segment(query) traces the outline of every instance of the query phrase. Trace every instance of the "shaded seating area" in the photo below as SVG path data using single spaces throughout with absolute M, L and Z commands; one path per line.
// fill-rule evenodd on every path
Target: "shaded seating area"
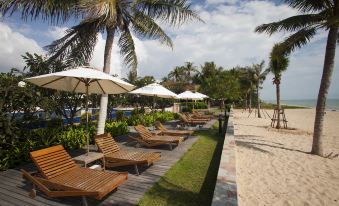
M 179 136 L 189 136 L 193 134 L 195 132 L 192 130 L 170 130 L 165 127 L 161 122 L 157 121 L 156 120 L 155 125 L 154 123 L 156 129 L 160 130 L 162 135 Z
M 105 157 L 105 161 L 106 167 L 113 168 L 113 167 L 122 166 L 133 165 L 135 169 L 135 173 L 139 176 L 138 165 L 145 165 L 150 166 L 156 161 L 160 159 L 161 155 L 159 152 L 147 152 L 139 150 L 133 149 L 134 150 L 121 149 L 115 141 L 111 135 L 106 133 L 107 134 L 97 135 L 95 139 L 95 142 L 98 147 L 99 151 L 103 153 Z
M 172 150 L 173 149 L 172 144 L 178 145 L 180 142 L 184 141 L 184 137 L 174 136 L 162 136 L 154 134 L 153 134 L 146 128 L 142 125 L 141 125 L 134 126 L 134 127 L 138 134 L 138 136 L 136 137 L 131 136 L 129 137 L 136 141 L 141 145 L 147 147 L 153 147 L 161 145 L 168 145 L 170 150 Z
M 117 188 L 127 180 L 129 174 L 118 172 L 107 172 L 85 168 L 81 168 L 72 160 L 70 156 L 61 145 L 59 145 L 36 151 L 30 153 L 31 158 L 35 164 L 39 172 L 37 173 L 30 173 L 22 169 L 23 177 L 33 184 L 30 194 L 33 199 L 36 195 L 36 187 L 49 197 L 58 197 L 81 196 L 83 200 L 83 205 L 87 206 L 87 202 L 86 197 L 88 196 L 93 197 L 99 200 Z

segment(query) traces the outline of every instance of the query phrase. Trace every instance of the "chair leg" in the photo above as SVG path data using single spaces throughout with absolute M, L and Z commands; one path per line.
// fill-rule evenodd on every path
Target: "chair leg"
M 32 188 L 29 194 L 29 195 L 31 198 L 35 198 L 36 196 L 36 188 L 35 184 L 32 184 Z
M 173 149 L 172 144 L 173 143 L 169 143 L 169 149 L 172 150 Z
M 139 176 L 139 173 L 137 164 L 135 164 L 134 167 L 136 175 Z
M 85 196 L 82 196 L 82 198 L 83 206 L 88 206 L 88 204 Z

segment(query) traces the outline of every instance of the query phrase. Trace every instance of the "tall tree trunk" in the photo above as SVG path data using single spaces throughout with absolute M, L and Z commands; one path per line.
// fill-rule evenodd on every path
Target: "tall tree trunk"
M 330 28 L 327 41 L 323 71 L 318 97 L 316 109 L 316 113 L 314 127 L 313 141 L 312 145 L 312 149 L 311 153 L 316 154 L 322 156 L 324 155 L 322 145 L 323 122 L 325 113 L 327 94 L 328 96 L 328 90 L 330 86 L 332 73 L 333 73 L 334 65 L 335 53 L 337 40 L 338 28 Z M 339 12 L 339 4 L 336 0 L 336 9 L 335 13 L 338 14 Z
M 260 102 L 259 89 L 259 85 L 257 85 L 257 106 L 258 114 L 258 118 L 261 118 L 260 107 Z
M 109 74 L 110 73 L 111 59 L 112 47 L 113 49 L 114 36 L 115 32 L 114 28 L 106 28 L 107 36 L 105 45 L 104 60 L 104 65 L 103 70 L 104 72 Z M 108 95 L 107 94 L 103 94 L 101 97 L 99 115 L 98 119 L 97 134 L 103 134 L 104 132 L 107 113 Z
M 253 111 L 252 110 L 252 91 L 250 91 L 249 96 L 249 112 Z
M 246 92 L 245 97 L 245 110 L 249 109 L 248 108 L 248 94 Z
M 280 101 L 280 80 L 278 80 L 278 82 L 276 84 L 276 93 L 277 109 L 278 110 L 277 123 L 276 128 L 279 129 L 281 128 L 280 119 L 280 112 L 281 108 Z

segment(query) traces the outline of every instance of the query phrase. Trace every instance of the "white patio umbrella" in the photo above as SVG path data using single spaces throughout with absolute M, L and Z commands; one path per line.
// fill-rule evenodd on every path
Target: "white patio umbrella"
M 178 98 L 180 99 L 184 99 L 189 100 L 187 99 L 194 100 L 202 100 L 203 98 L 199 95 L 190 91 L 185 91 L 185 92 L 178 94 Z
M 188 91 L 186 91 L 182 93 L 178 94 L 178 98 L 181 99 L 186 99 L 186 106 L 187 106 L 189 98 L 191 100 L 197 101 L 195 100 L 203 100 L 203 98 L 199 95 L 190 91 L 186 90 Z M 193 108 L 194 110 L 194 106 L 193 104 Z
M 163 98 L 172 98 L 176 99 L 177 98 L 177 94 L 174 93 L 161 85 L 157 83 L 154 83 L 150 84 L 140 88 L 133 91 L 129 92 L 131 94 L 137 94 L 147 96 L 153 96 L 153 109 L 155 105 L 155 99 L 156 97 Z
M 125 93 L 131 91 L 134 87 L 134 86 L 122 80 L 90 67 L 83 66 L 68 70 L 49 74 L 42 75 L 25 79 L 27 81 L 41 87 L 64 91 L 80 93 L 86 93 L 86 116 L 87 150 L 87 155 L 89 152 L 89 145 L 88 122 L 88 98 L 89 94 L 116 94 Z
M 210 97 L 206 95 L 198 92 L 193 93 L 195 94 L 203 99 L 206 99 Z

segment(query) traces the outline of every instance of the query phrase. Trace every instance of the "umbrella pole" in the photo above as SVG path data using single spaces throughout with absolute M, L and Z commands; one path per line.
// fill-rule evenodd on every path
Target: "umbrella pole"
M 86 85 L 86 109 L 85 107 L 86 115 L 86 133 L 87 149 L 87 157 L 89 154 L 89 139 L 88 124 L 89 120 L 88 113 L 88 94 L 89 96 L 88 91 L 88 85 Z
M 155 110 L 156 98 L 155 100 L 156 96 L 154 94 L 153 99 L 153 122 L 155 122 L 155 115 L 154 108 Z M 155 130 L 154 123 L 153 124 L 153 130 Z

